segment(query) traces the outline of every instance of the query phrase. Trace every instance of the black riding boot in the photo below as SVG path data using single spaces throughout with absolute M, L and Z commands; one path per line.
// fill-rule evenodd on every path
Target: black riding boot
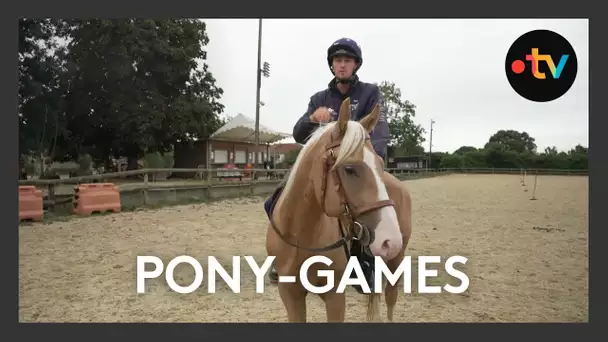
M 278 283 L 278 274 L 274 267 L 274 265 L 272 265 L 270 270 L 269 273 L 269 279 L 272 284 L 274 284 Z
M 364 276 L 369 287 L 372 292 L 374 291 L 374 257 L 367 254 L 364 250 L 363 246 L 360 245 L 359 241 L 354 240 L 352 244 L 351 251 L 351 256 L 357 257 L 363 271 Z M 364 294 L 363 289 L 358 285 L 352 285 L 359 294 Z M 356 277 L 354 270 L 351 274 L 351 279 Z

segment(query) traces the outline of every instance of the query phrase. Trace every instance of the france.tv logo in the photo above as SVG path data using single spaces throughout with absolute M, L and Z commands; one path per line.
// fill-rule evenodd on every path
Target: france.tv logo
M 557 99 L 566 93 L 572 86 L 576 78 L 578 66 L 575 51 L 566 39 L 553 31 L 545 30 L 534 30 L 526 33 L 518 38 L 509 49 L 505 63 L 505 69 L 508 81 L 516 93 L 530 101 L 539 102 L 547 102 Z

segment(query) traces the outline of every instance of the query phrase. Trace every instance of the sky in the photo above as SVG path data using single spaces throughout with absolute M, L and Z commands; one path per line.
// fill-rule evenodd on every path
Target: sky
M 550 145 L 566 151 L 578 144 L 588 147 L 588 31 L 587 19 L 467 19 L 352 19 L 264 19 L 262 31 L 262 62 L 270 63 L 270 78 L 262 78 L 260 124 L 275 130 L 291 134 L 293 126 L 306 109 L 311 95 L 326 88 L 332 76 L 326 61 L 326 50 L 337 38 L 348 37 L 358 42 L 363 52 L 363 64 L 358 73 L 361 81 L 373 83 L 388 80 L 401 89 L 403 100 L 409 100 L 417 106 L 414 122 L 426 128 L 424 147 L 428 152 L 430 123 L 434 119 L 432 150 L 438 152 L 452 152 L 462 146 L 483 147 L 491 135 L 504 128 L 524 131 L 535 138 L 538 150 L 542 151 Z M 520 35 L 534 29 L 549 29 L 561 34 L 570 42 L 577 54 L 578 72 L 575 82 L 568 92 L 559 99 L 546 103 L 534 103 L 519 96 L 509 85 L 504 70 L 505 56 L 510 46 Z M 206 22 L 210 41 L 206 48 L 209 68 L 224 92 L 221 102 L 225 105 L 223 116 L 235 116 L 240 113 L 255 120 L 258 19 L 200 19 Z

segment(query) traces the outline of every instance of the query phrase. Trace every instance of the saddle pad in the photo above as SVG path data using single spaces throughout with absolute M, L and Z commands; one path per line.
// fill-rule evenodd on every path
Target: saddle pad
M 279 186 L 273 193 L 264 203 L 264 208 L 267 214 L 269 219 L 271 218 L 275 203 L 276 200 L 280 195 L 284 187 L 283 186 Z

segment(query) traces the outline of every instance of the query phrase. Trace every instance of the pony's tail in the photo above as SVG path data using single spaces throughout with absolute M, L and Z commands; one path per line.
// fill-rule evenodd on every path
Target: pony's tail
M 368 297 L 367 304 L 367 321 L 370 322 L 381 322 L 380 311 L 380 294 L 372 293 L 366 296 Z

